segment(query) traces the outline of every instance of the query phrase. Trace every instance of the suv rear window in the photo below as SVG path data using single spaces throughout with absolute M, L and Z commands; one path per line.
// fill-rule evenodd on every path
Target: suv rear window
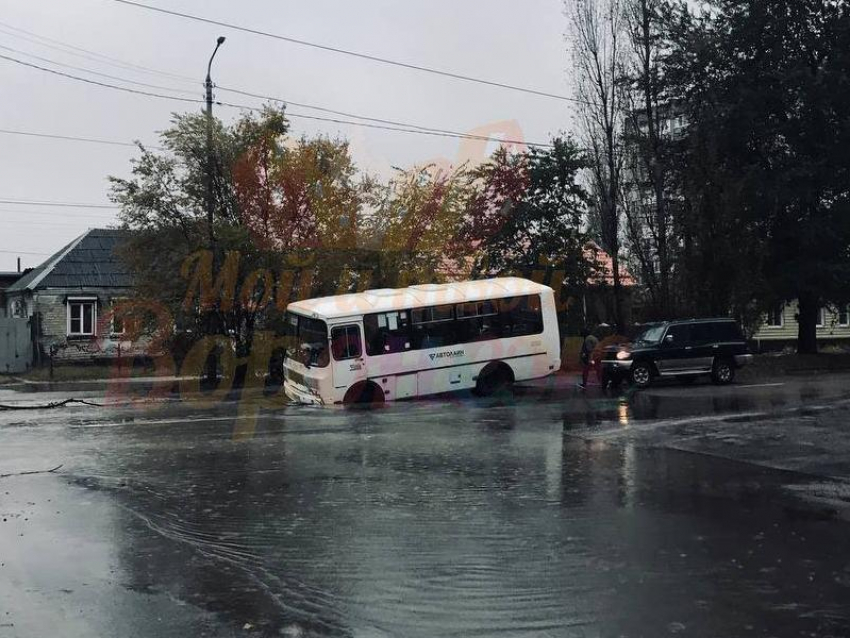
M 732 321 L 718 321 L 714 322 L 697 323 L 692 326 L 692 335 L 695 343 L 709 343 L 728 342 L 732 341 L 737 342 L 744 340 L 741 332 L 737 324 Z
M 737 323 L 733 322 L 724 322 L 716 324 L 716 339 L 719 341 L 732 341 L 737 342 L 744 341 L 743 335 Z
M 720 324 L 714 323 L 702 323 L 692 325 L 693 335 L 693 341 L 698 344 L 703 344 L 715 342 L 719 339 L 718 338 Z

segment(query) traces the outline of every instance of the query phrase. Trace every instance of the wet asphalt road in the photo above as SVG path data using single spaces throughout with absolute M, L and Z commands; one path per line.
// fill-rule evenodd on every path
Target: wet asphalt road
M 460 397 L 397 404 L 371 410 L 288 408 L 262 415 L 249 435 L 233 404 L 204 407 L 189 403 L 110 408 L 87 407 L 0 413 L 0 474 L 63 466 L 58 472 L 0 478 L 0 637 L 13 636 L 519 636 L 850 636 L 850 524 L 843 508 L 850 469 L 848 376 L 716 388 L 710 385 L 658 387 L 635 395 L 611 396 L 565 388 L 534 387 L 513 400 L 489 401 Z M 31 396 L 13 388 L 0 391 L 0 400 L 69 397 L 68 388 Z

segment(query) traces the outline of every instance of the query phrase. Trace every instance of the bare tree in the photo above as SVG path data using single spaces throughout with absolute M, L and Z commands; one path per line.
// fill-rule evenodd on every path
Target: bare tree
M 603 247 L 611 255 L 614 301 L 613 305 L 614 323 L 619 331 L 624 327 L 620 263 L 622 203 L 621 182 L 624 160 L 621 140 L 624 117 L 620 86 L 623 75 L 623 50 L 624 30 L 621 0 L 566 0 L 567 14 L 571 19 L 574 42 L 574 62 L 577 73 L 577 95 L 580 106 L 581 137 L 587 150 L 590 174 L 590 190 Z
M 673 102 L 665 94 L 662 62 L 663 46 L 661 0 L 624 0 L 624 25 L 629 45 L 624 68 L 623 99 L 626 105 L 625 145 L 628 150 L 628 204 L 625 209 L 632 254 L 640 265 L 644 280 L 653 302 L 655 314 L 668 316 L 674 313 L 670 287 L 671 262 L 670 249 L 671 220 L 668 200 L 669 172 L 667 149 L 678 113 Z

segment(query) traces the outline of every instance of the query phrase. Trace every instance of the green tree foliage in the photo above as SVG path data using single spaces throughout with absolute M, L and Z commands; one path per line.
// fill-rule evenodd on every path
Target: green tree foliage
M 588 196 L 576 181 L 583 159 L 572 139 L 555 139 L 551 149 L 513 155 L 501 149 L 481 168 L 438 171 L 431 167 L 401 171 L 385 184 L 358 173 L 345 142 L 323 138 L 288 140 L 287 123 L 280 112 L 269 110 L 258 116 L 248 115 L 228 127 L 215 120 L 212 153 L 208 154 L 205 115 L 176 115 L 173 126 L 162 134 L 163 151 L 141 147 L 129 179 L 112 178 L 112 199 L 121 205 L 124 224 L 134 232 L 125 254 L 135 273 L 139 296 L 169 310 L 189 343 L 207 334 L 225 334 L 234 338 L 239 352 L 248 352 L 256 329 L 278 328 L 285 305 L 296 299 L 380 287 L 391 287 L 495 273 L 519 273 L 569 286 L 585 284 L 588 274 L 583 252 L 587 237 L 580 230 Z M 206 179 L 212 171 L 215 212 L 211 242 L 206 211 Z
M 288 125 L 282 113 L 270 109 L 257 116 L 247 115 L 228 127 L 215 120 L 212 153 L 207 153 L 206 118 L 203 114 L 175 115 L 172 127 L 162 134 L 163 152 L 141 147 L 141 156 L 133 160 L 130 179 L 111 178 L 113 201 L 121 205 L 124 225 L 135 231 L 126 251 L 141 298 L 163 304 L 172 313 L 184 334 L 197 335 L 215 333 L 232 335 L 240 349 L 247 349 L 257 325 L 273 323 L 291 298 L 335 292 L 349 252 L 355 245 L 361 191 L 346 143 L 321 138 L 284 144 Z M 215 251 L 211 253 L 205 203 L 207 172 L 213 175 Z
M 715 311 L 731 305 L 744 309 L 755 300 L 761 308 L 773 301 L 800 300 L 798 350 L 811 353 L 817 349 L 815 325 L 819 306 L 846 300 L 850 269 L 850 156 L 846 151 L 850 138 L 850 16 L 847 3 L 822 0 L 788 0 L 766 3 L 719 0 L 699 15 L 683 3 L 671 8 L 667 73 L 687 111 L 689 125 L 678 156 L 679 179 L 686 206 L 679 223 L 685 249 L 685 267 L 691 274 L 691 288 L 696 305 Z
M 432 166 L 399 172 L 388 184 L 374 188 L 371 198 L 371 211 L 364 223 L 364 246 L 368 247 L 373 286 L 390 287 L 441 281 L 452 274 L 457 235 L 462 217 L 473 192 L 468 173 L 464 168 L 450 171 L 439 171 Z
M 550 149 L 535 148 L 524 154 L 511 154 L 503 149 L 498 150 L 489 161 L 474 171 L 476 191 L 468 206 L 458 237 L 472 259 L 474 274 L 516 274 L 544 280 L 566 296 L 583 288 L 592 274 L 584 251 L 589 239 L 582 229 L 582 222 L 587 213 L 588 195 L 578 181 L 579 172 L 587 165 L 583 154 L 571 138 L 555 138 Z

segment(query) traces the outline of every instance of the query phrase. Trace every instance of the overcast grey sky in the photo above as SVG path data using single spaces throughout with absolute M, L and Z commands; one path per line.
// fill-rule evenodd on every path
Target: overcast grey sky
M 228 37 L 214 62 L 213 79 L 218 85 L 364 115 L 465 132 L 491 123 L 515 120 L 526 141 L 547 141 L 550 135 L 573 127 L 572 110 L 568 102 L 397 68 L 123 5 L 111 0 L 0 0 L 0 54 L 91 79 L 144 90 L 158 91 L 39 60 L 35 56 L 121 78 L 170 88 L 169 93 L 202 99 L 206 63 L 219 35 Z M 373 55 L 563 95 L 571 95 L 569 63 L 564 37 L 567 25 L 561 0 L 431 0 L 427 2 L 376 0 L 254 0 L 250 3 L 219 0 L 146 0 L 151 5 Z M 155 144 L 157 132 L 168 126 L 170 113 L 202 107 L 126 93 L 78 82 L 0 59 L 0 129 L 122 141 L 140 140 Z M 108 205 L 106 175 L 127 175 L 134 148 L 0 134 L 0 200 L 30 200 Z M 24 267 L 34 266 L 89 227 L 103 226 L 115 220 L 114 210 L 0 203 L 0 270 L 13 270 L 19 253 Z M 387 175 L 393 166 L 405 167 L 443 158 L 450 161 L 475 152 L 458 140 L 378 130 L 292 118 L 292 134 L 344 136 L 350 140 L 359 166 Z M 106 61 L 15 30 L 21 29 L 55 41 L 181 77 L 156 75 Z M 217 91 L 217 99 L 257 106 L 263 101 Z M 216 113 L 228 121 L 239 114 L 233 109 L 217 108 Z M 323 115 L 291 106 L 289 111 Z

